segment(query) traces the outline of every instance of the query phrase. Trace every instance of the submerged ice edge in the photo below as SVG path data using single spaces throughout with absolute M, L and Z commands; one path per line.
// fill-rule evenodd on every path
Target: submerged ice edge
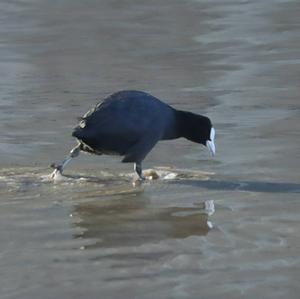
M 146 169 L 143 171 L 146 181 L 163 180 L 190 179 L 189 178 L 208 180 L 213 173 L 211 173 L 200 171 L 184 169 L 179 169 L 163 167 L 153 167 L 155 168 Z M 60 172 L 55 169 L 55 170 L 46 177 L 49 181 L 57 182 L 64 181 L 71 181 L 72 179 L 75 181 L 89 181 L 89 178 L 79 174 L 75 176 L 65 175 L 61 174 Z M 105 178 L 109 177 L 115 179 L 120 178 L 135 179 L 136 173 L 128 172 L 124 173 L 122 172 L 117 174 L 115 173 L 106 173 Z M 101 179 L 101 176 L 96 177 Z
M 12 168 L 2 169 L 0 172 L 0 187 L 4 193 L 5 192 L 38 190 L 43 188 L 45 192 L 54 184 L 59 189 L 69 186 L 70 187 L 62 192 L 72 192 L 72 188 L 77 185 L 81 188 L 97 188 L 102 190 L 107 187 L 120 189 L 123 186 L 127 191 L 127 187 L 133 185 L 137 189 L 153 186 L 158 191 L 157 183 L 162 186 L 166 185 L 166 188 L 170 188 L 163 182 L 177 182 L 187 180 L 196 180 L 205 181 L 210 179 L 211 174 L 200 171 L 184 169 L 178 169 L 170 167 L 156 167 L 145 170 L 145 174 L 146 180 L 138 184 L 134 184 L 134 172 L 113 172 L 107 169 L 101 170 L 94 173 L 91 173 L 86 170 L 81 170 L 77 172 L 71 171 L 62 175 L 58 173 L 53 177 L 51 179 L 51 173 L 48 168 L 28 167 L 21 167 L 19 168 Z

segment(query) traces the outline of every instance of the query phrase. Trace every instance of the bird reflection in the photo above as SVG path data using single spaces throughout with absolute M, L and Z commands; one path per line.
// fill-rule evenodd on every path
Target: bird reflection
M 195 207 L 157 207 L 153 206 L 148 198 L 142 193 L 120 195 L 116 197 L 104 200 L 99 199 L 89 202 L 77 204 L 74 209 L 74 224 L 80 232 L 74 235 L 74 238 L 81 238 L 93 240 L 92 244 L 85 248 L 136 246 L 148 243 L 154 243 L 165 239 L 180 238 L 185 238 L 194 235 L 206 235 L 210 229 L 207 222 L 208 217 L 199 206 Z

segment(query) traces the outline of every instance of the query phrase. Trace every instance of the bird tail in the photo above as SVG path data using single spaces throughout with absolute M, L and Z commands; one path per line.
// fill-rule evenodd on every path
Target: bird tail
M 73 130 L 72 135 L 72 136 L 78 139 L 82 139 L 84 138 L 86 134 L 84 134 L 83 130 L 81 128 L 77 127 Z

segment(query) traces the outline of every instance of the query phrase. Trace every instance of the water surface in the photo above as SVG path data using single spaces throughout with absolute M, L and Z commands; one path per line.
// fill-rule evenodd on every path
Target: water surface
M 300 269 L 299 246 L 300 203 L 299 108 L 299 20 L 300 6 L 297 0 L 260 1 L 120 1 L 16 1 L 1 1 L 0 34 L 0 122 L 1 126 L 0 153 L 0 264 L 0 298 L 200 298 L 298 298 Z M 161 142 L 146 159 L 145 168 L 163 169 L 177 175 L 171 180 L 157 179 L 135 187 L 131 183 L 132 165 L 120 164 L 117 158 L 80 155 L 66 170 L 67 180 L 55 183 L 48 181 L 49 164 L 62 159 L 75 143 L 69 133 L 79 117 L 101 98 L 119 89 L 138 89 L 147 91 L 178 108 L 205 114 L 212 118 L 216 131 L 217 156 L 212 160 L 204 148 L 184 140 Z M 209 216 L 203 206 L 213 199 L 216 212 Z

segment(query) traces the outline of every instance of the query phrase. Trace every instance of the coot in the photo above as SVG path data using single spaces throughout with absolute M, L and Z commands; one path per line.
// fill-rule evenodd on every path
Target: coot
M 159 140 L 168 140 L 183 137 L 189 140 L 206 146 L 213 156 L 215 153 L 215 147 L 214 143 L 215 131 L 209 118 L 204 116 L 185 111 L 177 110 L 149 94 L 141 91 L 120 91 L 110 95 L 83 116 L 79 124 L 74 130 L 72 134 L 78 141 L 78 145 L 70 151 L 69 156 L 58 165 L 54 164 L 51 166 L 56 169 L 53 174 L 62 173 L 67 163 L 73 158 L 78 156 L 81 151 L 99 155 L 105 154 L 110 155 L 114 154 L 123 156 L 122 162 L 133 162 L 135 171 L 138 175 L 139 179 L 143 180 L 142 167 L 142 162 L 147 155 Z

